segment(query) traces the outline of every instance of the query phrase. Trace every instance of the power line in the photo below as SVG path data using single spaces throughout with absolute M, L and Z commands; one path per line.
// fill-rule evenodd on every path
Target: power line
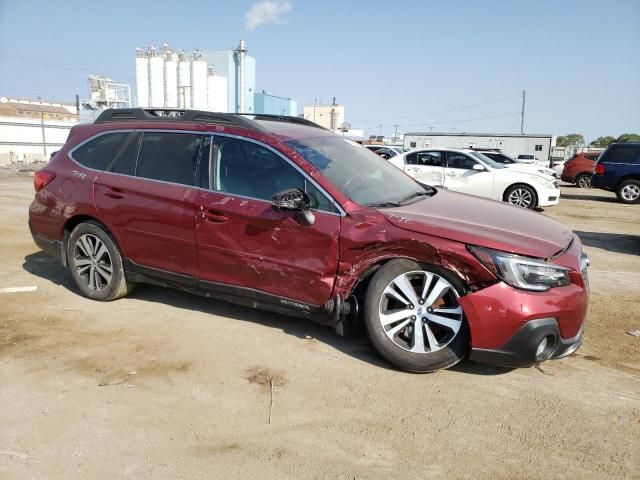
M 399 119 L 416 118 L 435 115 L 468 109 L 491 104 L 497 103 L 515 98 L 519 98 L 523 95 L 519 93 L 519 94 L 512 95 L 496 99 L 474 104 L 454 108 L 445 110 L 431 112 L 427 112 L 420 114 L 390 117 L 376 120 L 372 119 L 360 120 L 355 120 L 351 123 L 358 123 L 362 121 L 369 122 L 365 125 L 373 124 L 370 122 L 376 122 L 385 121 Z

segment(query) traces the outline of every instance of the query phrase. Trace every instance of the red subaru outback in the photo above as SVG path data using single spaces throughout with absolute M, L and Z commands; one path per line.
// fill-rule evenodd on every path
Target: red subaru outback
M 299 118 L 257 115 L 251 116 L 192 111 L 125 109 L 104 111 L 94 124 L 74 126 L 64 147 L 35 178 L 36 196 L 30 208 L 30 227 L 36 244 L 68 267 L 80 292 L 93 300 L 108 301 L 124 297 L 137 282 L 173 287 L 240 304 L 306 317 L 335 327 L 340 334 L 362 321 L 376 350 L 391 363 L 408 371 L 425 372 L 451 367 L 468 354 L 475 360 L 505 366 L 525 366 L 570 354 L 581 345 L 588 300 L 587 260 L 578 237 L 563 225 L 540 214 L 505 204 L 422 185 L 362 146 Z

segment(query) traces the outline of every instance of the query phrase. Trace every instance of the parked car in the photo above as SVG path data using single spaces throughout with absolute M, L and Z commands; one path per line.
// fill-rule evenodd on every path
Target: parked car
M 424 186 L 363 147 L 303 119 L 263 115 L 248 116 L 186 110 L 180 112 L 143 109 L 105 110 L 94 123 L 74 126 L 65 145 L 48 166 L 34 175 L 35 197 L 29 211 L 29 225 L 36 244 L 67 267 L 80 293 L 93 300 L 110 301 L 126 296 L 137 282 L 168 286 L 235 303 L 313 319 L 345 333 L 361 320 L 375 349 L 392 364 L 409 371 L 424 372 L 450 367 L 468 354 L 475 360 L 507 366 L 526 366 L 570 354 L 581 346 L 588 300 L 587 261 L 579 238 L 567 227 L 543 215 L 480 198 Z
M 640 203 L 640 142 L 634 142 L 630 143 L 616 143 L 612 144 L 600 155 L 595 164 L 594 171 L 591 181 L 592 187 L 599 188 L 615 192 L 619 200 L 624 203 L 631 204 L 635 204 Z
M 383 145 L 362 145 L 371 151 L 375 153 L 381 157 L 387 160 L 396 156 L 404 152 L 400 147 L 396 147 Z
M 517 161 L 524 163 L 532 164 L 536 162 L 538 160 L 537 159 L 534 155 L 530 154 L 519 154 L 516 158 Z
M 524 171 L 509 169 L 478 152 L 470 149 L 432 148 L 411 151 L 393 158 L 389 162 L 426 185 L 445 187 L 450 190 L 484 197 L 531 209 L 555 205 L 559 202 L 560 192 L 557 182 L 552 176 L 546 175 L 536 170 Z
M 536 171 L 553 177 L 557 176 L 556 172 L 549 168 L 540 167 L 536 164 L 514 159 L 503 153 L 492 150 L 481 150 L 473 149 L 490 158 L 496 162 L 501 164 L 506 168 L 517 169 L 523 171 Z
M 592 153 L 584 152 L 582 153 L 577 153 L 565 162 L 562 170 L 561 179 L 566 182 L 574 184 L 580 188 L 591 188 L 591 177 L 593 173 L 594 165 L 599 153 Z

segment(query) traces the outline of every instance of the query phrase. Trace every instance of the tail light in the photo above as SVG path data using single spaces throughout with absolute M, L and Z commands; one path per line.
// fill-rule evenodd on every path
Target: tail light
M 600 163 L 597 163 L 595 167 L 595 174 L 598 175 L 604 175 L 605 171 L 604 164 Z
M 55 178 L 55 174 L 49 171 L 45 170 L 40 170 L 35 173 L 34 178 L 34 187 L 36 192 L 39 192 L 41 190 Z

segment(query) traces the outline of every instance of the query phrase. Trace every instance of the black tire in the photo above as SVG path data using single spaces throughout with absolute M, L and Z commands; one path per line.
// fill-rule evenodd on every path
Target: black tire
M 616 194 L 618 198 L 622 203 L 629 204 L 635 204 L 640 203 L 640 180 L 632 179 L 623 181 L 616 189 Z
M 99 222 L 82 222 L 76 226 L 68 237 L 66 248 L 69 268 L 77 287 L 85 297 L 100 301 L 112 301 L 126 296 L 132 290 L 133 285 L 127 281 L 123 268 L 122 257 L 115 241 L 105 228 Z M 87 253 L 86 248 L 99 250 L 92 255 L 91 251 Z M 101 247 L 103 244 L 106 249 L 106 253 L 95 246 Z M 110 279 L 106 280 L 110 268 L 111 272 Z M 100 254 L 100 258 L 95 259 L 96 254 Z M 89 241 L 89 247 L 84 243 Z M 94 288 L 89 285 L 93 284 Z
M 589 174 L 581 174 L 576 177 L 575 182 L 576 186 L 579 188 L 591 188 L 591 175 Z
M 401 346 L 388 335 L 388 331 L 381 323 L 383 296 L 386 288 L 399 276 L 406 273 L 419 271 L 433 273 L 435 278 L 441 278 L 447 281 L 454 289 L 457 297 L 462 295 L 466 290 L 464 285 L 458 277 L 445 269 L 430 265 L 421 265 L 413 261 L 405 259 L 399 259 L 390 261 L 380 268 L 373 277 L 367 289 L 364 314 L 367 333 L 375 349 L 387 360 L 396 367 L 409 372 L 426 373 L 448 368 L 462 360 L 468 354 L 470 339 L 469 328 L 461 308 L 459 329 L 448 342 L 434 351 L 415 353 Z M 418 323 L 412 323 L 399 332 L 400 336 L 408 327 L 412 333 L 414 326 Z M 416 322 L 415 317 L 409 317 L 408 322 Z M 426 333 L 423 326 L 421 337 Z M 414 343 L 417 343 L 416 337 L 413 336 Z M 396 329 L 389 324 L 391 330 Z M 434 331 L 430 330 L 432 336 Z
M 534 189 L 528 185 L 524 184 L 517 184 L 508 188 L 505 192 L 503 199 L 506 202 L 513 205 L 523 207 L 521 208 L 536 209 L 538 202 L 537 195 Z M 530 197 L 530 202 L 526 203 L 519 203 L 513 199 L 519 194 L 524 195 L 528 193 Z

